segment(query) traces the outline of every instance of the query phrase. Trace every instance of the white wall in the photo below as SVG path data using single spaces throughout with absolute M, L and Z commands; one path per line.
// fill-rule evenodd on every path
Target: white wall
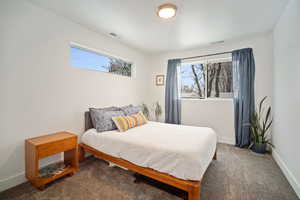
M 274 110 L 273 140 L 275 147 L 273 153 L 274 157 L 296 192 L 300 199 L 300 159 L 299 152 L 300 133 L 299 128 L 300 104 L 300 80 L 299 76 L 300 72 L 299 58 L 300 54 L 300 0 L 291 0 L 282 15 L 274 30 Z
M 204 48 L 200 48 L 186 51 L 171 52 L 152 56 L 152 61 L 150 64 L 150 74 L 151 80 L 149 88 L 148 103 L 159 101 L 164 106 L 164 95 L 165 88 L 162 86 L 155 86 L 155 76 L 159 74 L 166 74 L 167 66 L 167 61 L 168 59 L 210 54 L 211 53 L 223 52 L 238 49 L 250 47 L 253 48 L 256 64 L 256 69 L 255 92 L 257 103 L 263 96 L 269 96 L 269 103 L 272 99 L 272 74 L 273 56 L 272 33 L 265 33 L 254 37 L 231 41 L 226 42 L 222 44 L 208 46 Z M 183 100 L 182 105 L 182 124 L 201 126 L 208 126 L 214 128 L 218 135 L 219 142 L 229 143 L 231 144 L 235 143 L 233 112 L 233 104 L 232 100 Z
M 83 114 L 89 107 L 94 106 L 100 107 L 114 105 L 137 104 L 142 102 L 146 91 L 144 81 L 148 77 L 146 71 L 146 61 L 144 55 L 119 43 L 113 39 L 96 33 L 25 1 L 11 0 L 1 1 L 0 12 L 0 96 L 0 132 L 1 136 L 0 143 L 0 191 L 24 181 L 24 139 L 63 130 L 79 133 L 83 132 Z M 69 45 L 71 41 L 133 61 L 136 68 L 135 77 L 131 78 L 95 71 L 84 70 L 70 66 L 70 58 Z
M 230 99 L 217 99 L 215 100 L 186 100 L 182 101 L 182 124 L 196 126 L 202 126 L 211 127 L 217 132 L 218 136 L 218 141 L 224 143 L 234 144 L 235 142 L 234 128 L 233 109 L 233 101 Z

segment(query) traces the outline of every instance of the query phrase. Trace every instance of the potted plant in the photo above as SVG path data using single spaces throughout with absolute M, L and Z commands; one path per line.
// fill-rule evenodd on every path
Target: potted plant
M 150 113 L 148 108 L 146 104 L 144 103 L 143 102 L 141 106 L 142 108 L 142 112 L 145 116 L 148 120 L 149 119 Z
M 154 106 L 155 108 L 154 107 L 156 121 L 159 121 L 159 119 L 162 114 L 162 108 L 158 101 L 157 101 Z
M 256 110 L 253 114 L 250 121 L 251 129 L 251 143 L 249 147 L 254 152 L 263 154 L 267 152 L 267 145 L 269 145 L 273 147 L 273 145 L 270 141 L 270 132 L 269 130 L 272 124 L 271 113 L 271 107 L 269 106 L 266 112 L 264 112 L 263 107 L 264 101 L 265 101 L 267 97 L 264 97 L 260 102 L 259 104 L 258 111 Z

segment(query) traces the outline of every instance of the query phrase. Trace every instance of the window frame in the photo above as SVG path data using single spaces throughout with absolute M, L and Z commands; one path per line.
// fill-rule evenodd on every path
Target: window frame
M 179 91 L 180 96 L 180 100 L 231 100 L 234 98 L 232 97 L 228 98 L 220 97 L 207 97 L 207 85 L 208 81 L 207 74 L 208 70 L 207 69 L 207 64 L 210 63 L 216 63 L 221 60 L 224 60 L 224 62 L 232 62 L 232 57 L 231 53 L 229 57 L 229 54 L 226 58 L 226 56 L 214 58 L 200 59 L 194 59 L 189 61 L 189 60 L 182 62 L 180 66 L 179 65 L 178 76 L 178 82 L 180 86 Z M 192 98 L 182 97 L 181 94 L 181 79 L 180 72 L 182 64 L 202 64 L 206 66 L 204 72 L 205 78 L 204 97 L 200 98 Z M 213 61 L 215 62 L 212 62 Z
M 90 70 L 99 72 L 106 73 L 113 75 L 118 75 L 122 77 L 132 78 L 135 77 L 135 66 L 133 61 L 130 61 L 130 60 L 120 56 L 118 56 L 103 50 L 99 50 L 94 48 L 88 47 L 84 45 L 74 42 L 70 42 L 69 45 L 69 50 L 72 48 L 77 48 L 84 51 L 90 52 L 96 54 L 100 56 L 104 56 L 113 59 L 118 59 L 130 64 L 131 64 L 131 76 L 128 76 L 114 73 L 102 71 L 94 69 L 85 69 L 86 70 Z M 69 57 L 70 63 L 72 58 L 71 53 L 70 52 L 70 59 Z M 83 69 L 85 68 L 83 68 L 71 65 L 73 67 Z

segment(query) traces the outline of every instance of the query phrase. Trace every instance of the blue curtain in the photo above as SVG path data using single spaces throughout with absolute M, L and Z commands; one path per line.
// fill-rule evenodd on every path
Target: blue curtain
M 181 123 L 181 101 L 179 96 L 178 79 L 178 74 L 177 70 L 181 63 L 181 59 L 176 59 L 172 60 L 168 60 L 168 64 L 166 81 L 165 94 L 165 121 L 166 123 L 179 124 Z
M 233 82 L 234 104 L 235 126 L 236 146 L 240 147 L 244 147 L 249 146 L 250 142 L 250 120 L 253 113 L 255 109 L 254 86 L 255 74 L 255 63 L 252 48 L 245 48 L 247 49 L 236 50 L 232 52 L 233 76 Z

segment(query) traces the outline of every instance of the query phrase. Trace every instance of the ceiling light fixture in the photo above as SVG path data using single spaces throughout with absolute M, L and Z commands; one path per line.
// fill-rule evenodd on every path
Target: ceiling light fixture
M 176 14 L 177 8 L 175 5 L 171 4 L 164 4 L 160 6 L 159 5 L 157 12 L 157 14 L 160 18 L 167 19 L 173 18 Z

